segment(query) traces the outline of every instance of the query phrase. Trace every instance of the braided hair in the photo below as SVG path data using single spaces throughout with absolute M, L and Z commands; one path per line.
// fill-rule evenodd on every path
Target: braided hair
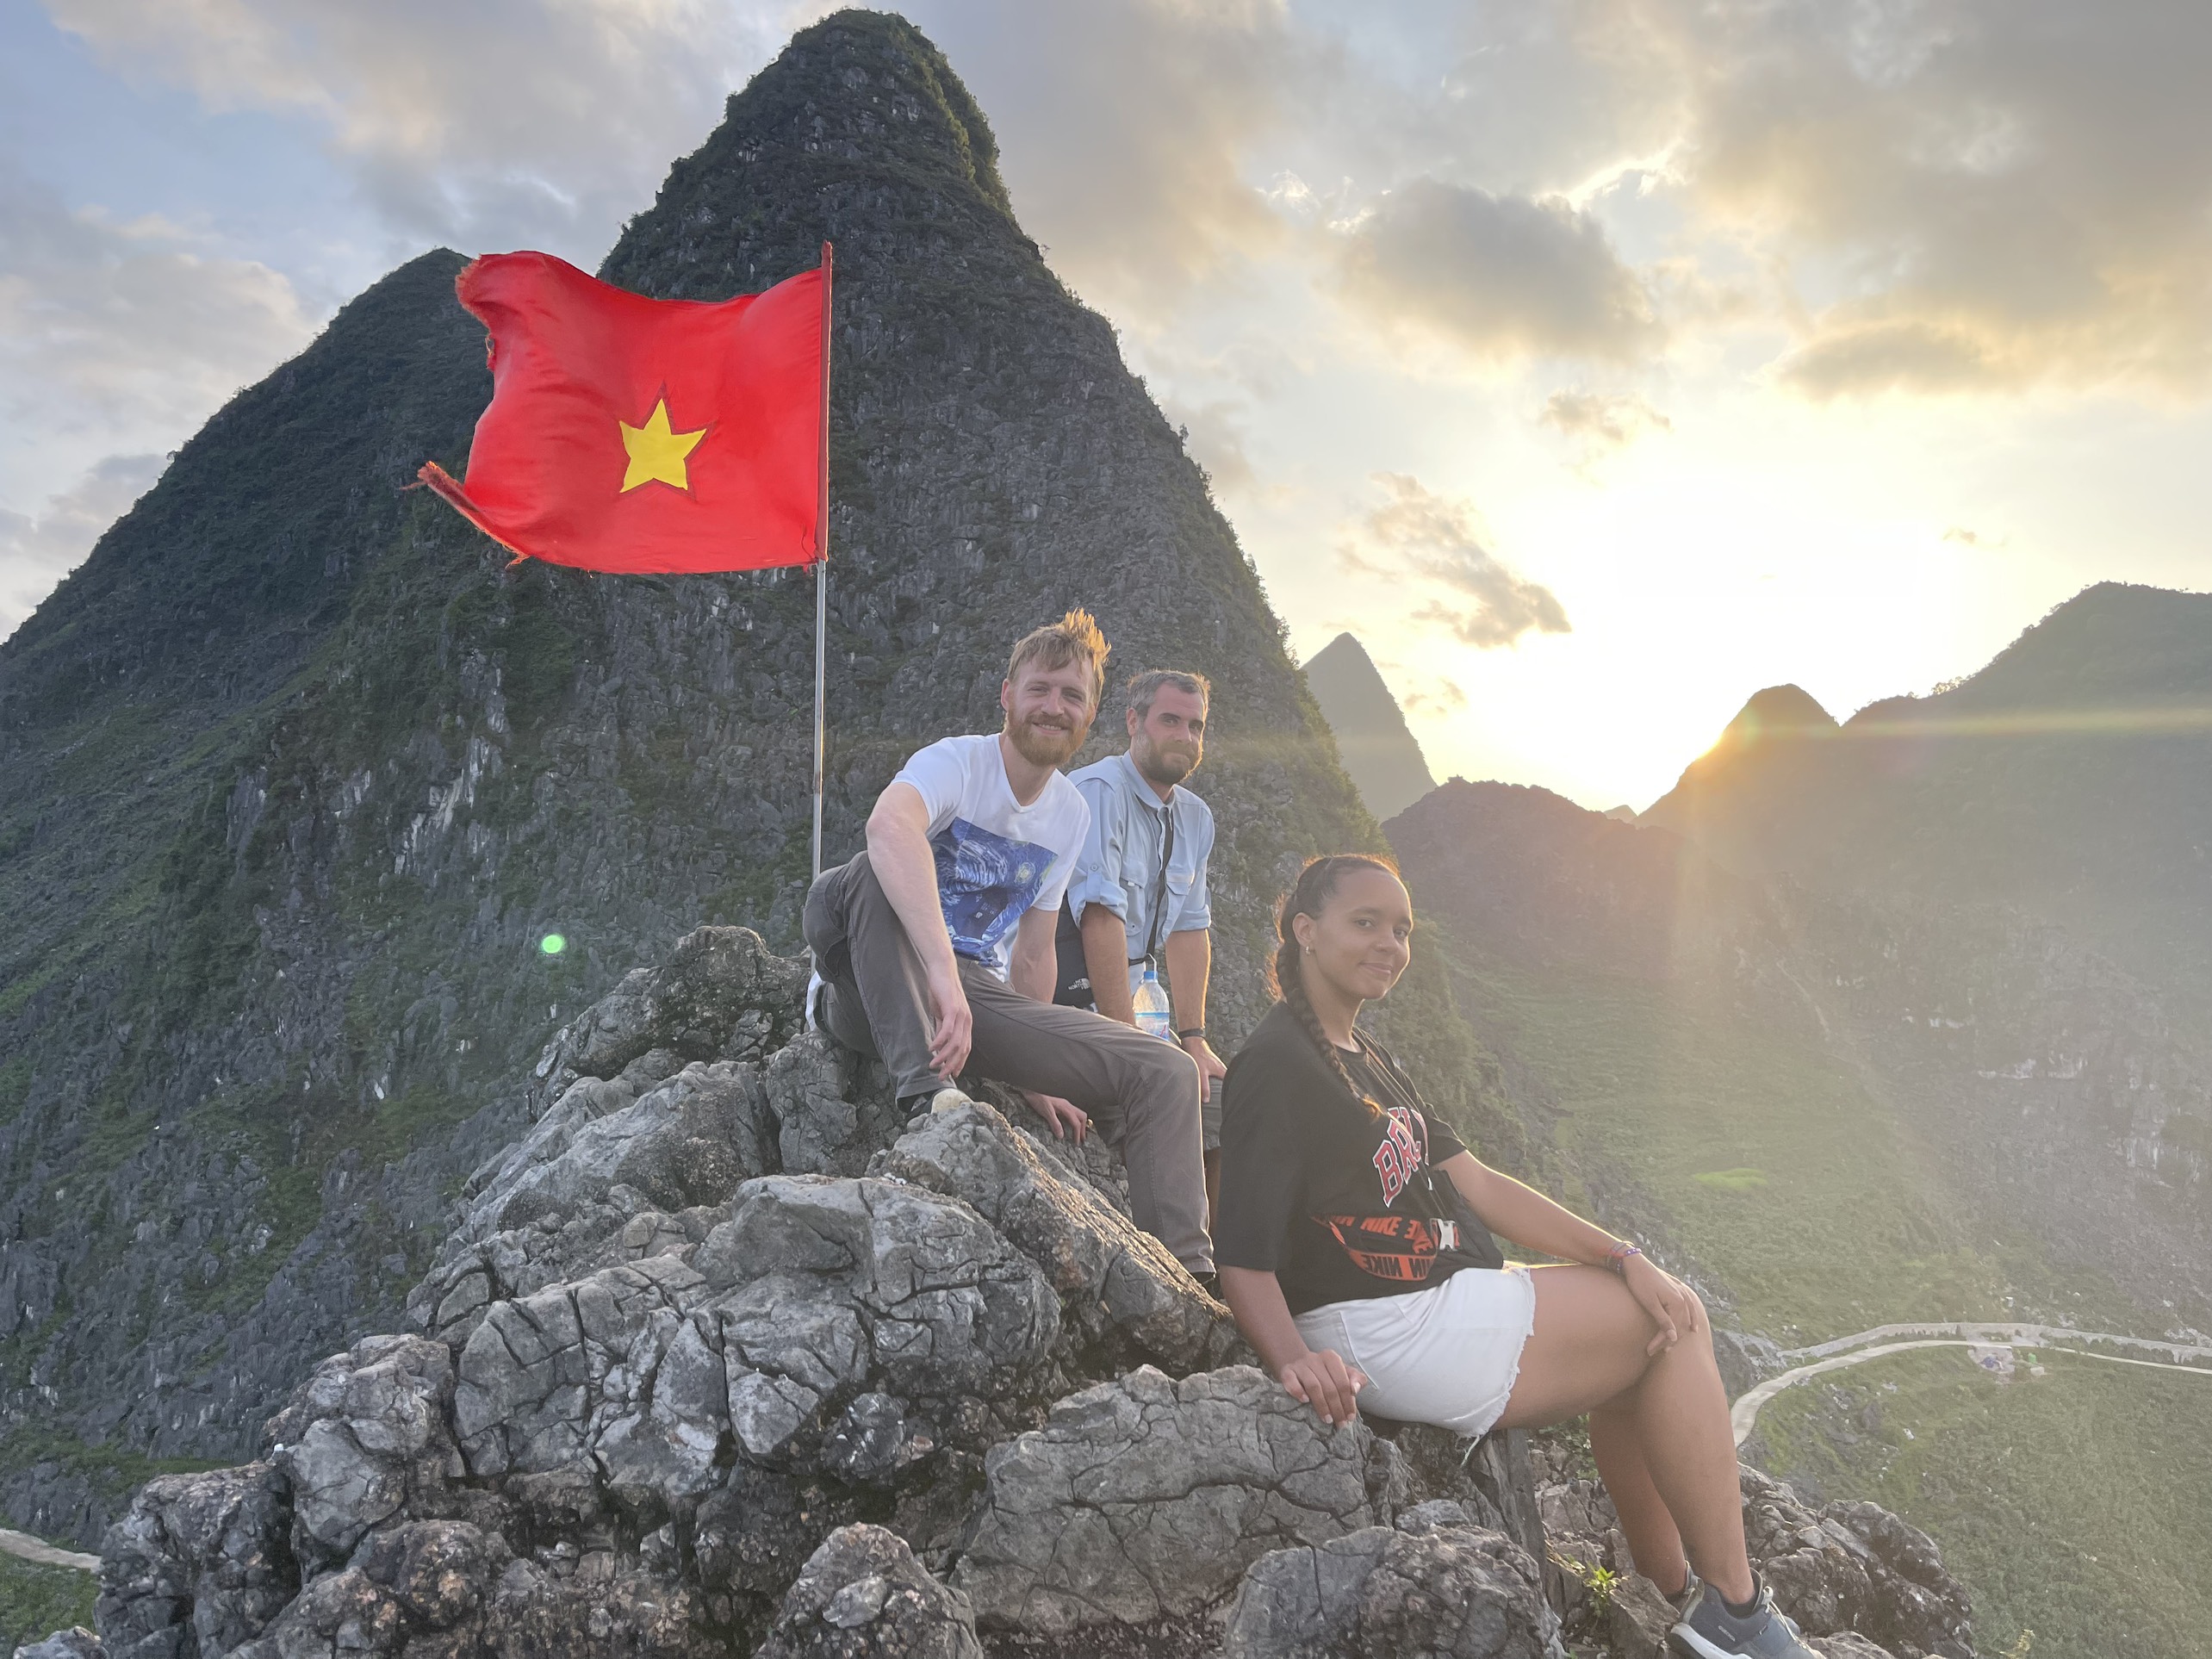
M 1399 872 L 1387 858 L 1363 853 L 1317 857 L 1305 864 L 1294 886 L 1281 902 L 1277 921 L 1279 944 L 1272 966 L 1277 992 L 1328 1067 L 1351 1096 L 1378 1120 L 1386 1115 L 1382 1107 L 1356 1084 L 1339 1049 L 1320 1024 L 1302 979 L 1302 948 L 1294 931 L 1295 918 L 1302 914 L 1318 917 L 1345 875 L 1358 870 L 1371 870 L 1397 877 Z

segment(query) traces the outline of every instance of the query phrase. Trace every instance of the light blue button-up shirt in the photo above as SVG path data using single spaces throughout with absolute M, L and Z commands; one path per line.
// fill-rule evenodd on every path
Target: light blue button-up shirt
M 1174 814 L 1174 842 L 1166 874 L 1163 921 L 1157 932 L 1163 948 L 1168 934 L 1210 928 L 1207 867 L 1215 837 L 1214 817 L 1203 800 L 1178 785 L 1164 804 L 1124 752 L 1068 774 L 1090 808 L 1090 825 L 1067 891 L 1068 903 L 1078 923 L 1090 904 L 1102 904 L 1122 917 L 1128 935 L 1132 990 L 1142 979 L 1142 951 L 1153 933 L 1153 900 L 1160 890 L 1160 860 L 1169 813 Z M 1158 965 L 1165 979 L 1165 960 Z

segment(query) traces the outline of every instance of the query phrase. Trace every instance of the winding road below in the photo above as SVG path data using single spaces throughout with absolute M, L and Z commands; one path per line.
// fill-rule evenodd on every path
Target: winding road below
M 1784 1390 L 1811 1378 L 1911 1350 L 1951 1346 L 1972 1348 L 2029 1347 L 2114 1364 L 2196 1373 L 2212 1380 L 2212 1346 L 2180 1344 L 2035 1324 L 1958 1322 L 1886 1325 L 1782 1354 L 1783 1359 L 1802 1362 L 1754 1387 L 1732 1403 L 1730 1414 L 1735 1441 L 1739 1447 L 1750 1436 L 1762 1407 Z M 2141 1358 L 2072 1345 L 2083 1343 L 2105 1345 L 2166 1356 L 2162 1359 Z

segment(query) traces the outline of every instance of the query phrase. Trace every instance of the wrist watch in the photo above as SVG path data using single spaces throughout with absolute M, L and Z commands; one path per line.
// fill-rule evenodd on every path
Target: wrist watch
M 1207 1028 L 1202 1024 L 1177 1030 L 1175 1035 L 1178 1042 L 1186 1042 L 1193 1037 L 1204 1038 L 1207 1033 Z

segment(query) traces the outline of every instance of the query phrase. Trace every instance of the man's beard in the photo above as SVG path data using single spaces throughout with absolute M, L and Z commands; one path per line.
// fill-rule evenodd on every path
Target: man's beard
M 1028 722 L 1016 724 L 1010 717 L 1005 731 L 1018 754 L 1029 764 L 1057 768 L 1074 755 L 1087 738 L 1090 723 L 1062 729 L 1039 726 Z
M 1187 749 L 1171 749 L 1163 746 L 1146 744 L 1140 755 L 1133 750 L 1133 757 L 1140 774 L 1152 783 L 1165 787 L 1171 787 L 1179 784 L 1195 770 L 1196 761 Z

